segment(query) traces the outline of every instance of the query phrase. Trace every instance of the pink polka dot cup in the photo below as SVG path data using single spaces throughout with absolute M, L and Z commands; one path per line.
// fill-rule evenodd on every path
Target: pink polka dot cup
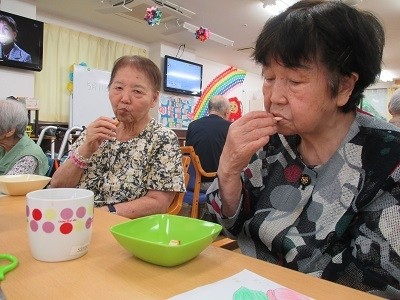
M 41 261 L 52 262 L 66 261 L 78 258 L 87 253 L 91 237 L 92 231 L 94 200 L 94 196 L 93 192 L 85 189 L 67 188 L 56 188 L 33 191 L 27 194 L 26 210 L 28 235 L 31 252 L 34 258 Z

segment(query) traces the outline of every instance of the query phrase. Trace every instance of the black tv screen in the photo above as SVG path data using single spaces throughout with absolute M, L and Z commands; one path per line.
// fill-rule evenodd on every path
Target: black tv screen
M 0 66 L 5 66 L 26 69 L 36 71 L 42 71 L 43 47 L 43 22 L 31 19 L 0 10 Z
M 164 72 L 163 85 L 164 91 L 180 94 L 190 95 L 197 96 L 201 96 L 202 86 L 202 82 L 203 66 L 200 64 L 178 58 L 166 55 L 165 54 L 164 65 Z

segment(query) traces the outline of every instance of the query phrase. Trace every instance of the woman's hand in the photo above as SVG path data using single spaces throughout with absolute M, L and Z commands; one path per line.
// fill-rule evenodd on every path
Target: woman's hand
M 277 121 L 272 114 L 262 111 L 254 111 L 246 114 L 230 125 L 224 148 L 220 158 L 219 169 L 225 173 L 227 172 L 231 174 L 240 174 L 244 167 L 246 167 L 253 155 L 261 148 L 269 142 L 269 137 L 277 132 Z
M 97 119 L 88 125 L 86 129 L 87 132 L 85 140 L 79 148 L 79 154 L 84 157 L 89 158 L 94 152 L 98 150 L 99 147 L 104 140 L 110 140 L 116 136 L 117 120 L 107 117 L 102 116 Z
M 264 111 L 255 111 L 247 114 L 240 118 L 230 125 L 226 141 L 220 159 L 217 173 L 218 177 L 220 195 L 222 203 L 222 212 L 224 216 L 229 217 L 233 216 L 237 210 L 239 204 L 242 186 L 240 176 L 241 172 L 248 164 L 252 156 L 261 148 L 269 142 L 270 136 L 276 133 L 277 129 L 276 125 L 278 120 L 271 114 Z

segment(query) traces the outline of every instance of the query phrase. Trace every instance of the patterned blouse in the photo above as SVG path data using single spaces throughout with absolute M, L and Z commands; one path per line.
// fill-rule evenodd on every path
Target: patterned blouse
M 16 162 L 12 168 L 6 175 L 10 175 L 29 174 L 35 174 L 35 171 L 38 165 L 38 162 L 36 158 L 32 156 L 25 156 Z
M 128 201 L 142 197 L 150 190 L 169 191 L 181 192 L 185 191 L 182 165 L 181 160 L 181 151 L 176 134 L 170 129 L 164 127 L 152 119 L 147 126 L 137 137 L 125 142 L 121 142 L 114 139 L 104 141 L 99 148 L 92 156 L 90 160 L 88 169 L 86 169 L 77 187 L 89 189 L 93 191 L 95 196 L 95 206 L 98 207 L 108 204 L 114 204 Z M 85 130 L 74 144 L 71 150 L 75 149 L 81 145 L 86 135 Z
M 358 114 L 342 145 L 328 162 L 320 166 L 308 167 L 304 165 L 297 151 L 300 138 L 295 136 L 274 135 L 268 144 L 242 173 L 243 186 L 241 202 L 235 216 L 226 219 L 221 213 L 221 204 L 217 179 L 208 190 L 208 208 L 223 226 L 228 236 L 237 240 L 242 252 L 247 255 L 381 296 L 400 299 L 400 133 L 396 127 L 370 116 Z

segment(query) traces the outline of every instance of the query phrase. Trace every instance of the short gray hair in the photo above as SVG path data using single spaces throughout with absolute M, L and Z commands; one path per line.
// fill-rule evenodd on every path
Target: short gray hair
M 228 99 L 221 95 L 216 95 L 211 98 L 208 104 L 208 110 L 209 112 L 212 110 L 222 114 L 224 114 L 230 111 L 230 104 Z
M 28 124 L 28 113 L 26 108 L 24 104 L 18 100 L 4 99 L 0 99 L 0 134 L 5 134 L 11 130 L 15 129 L 15 134 L 18 138 L 22 138 L 25 134 L 26 128 Z
M 393 93 L 389 102 L 388 107 L 389 112 L 391 115 L 400 114 L 400 88 Z

